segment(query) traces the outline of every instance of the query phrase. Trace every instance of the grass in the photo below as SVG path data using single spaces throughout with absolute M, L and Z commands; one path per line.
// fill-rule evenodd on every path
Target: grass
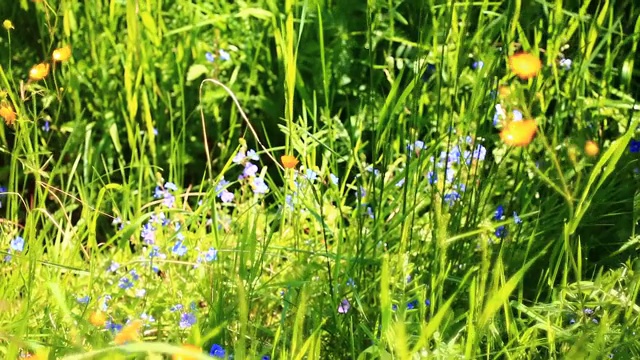
M 406 359 L 503 358 L 630 359 L 640 357 L 638 260 L 640 208 L 639 161 L 640 90 L 637 49 L 640 38 L 640 8 L 632 1 L 459 1 L 288 1 L 219 2 L 197 1 L 25 1 L 0 4 L 4 27 L 0 43 L 0 116 L 0 204 L 0 353 L 2 358 L 73 359 L 161 358 L 186 359 Z M 541 70 L 522 76 L 512 57 L 521 51 L 541 60 Z M 51 67 L 42 79 L 29 79 L 31 66 L 45 62 Z M 71 45 L 71 58 L 52 61 L 51 52 Z M 281 165 L 281 155 L 294 155 L 299 162 L 295 167 Z M 515 118 L 535 121 L 534 134 Z

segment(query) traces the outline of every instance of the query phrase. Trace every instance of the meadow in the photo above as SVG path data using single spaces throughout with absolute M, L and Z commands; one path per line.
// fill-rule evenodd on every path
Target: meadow
M 0 346 L 1 359 L 581 359 L 640 359 L 640 102 L 640 6 L 635 0 L 515 0 L 511 1 L 371 0 L 366 1 L 302 0 L 207 1 L 203 0 L 19 0 L 0 2 Z

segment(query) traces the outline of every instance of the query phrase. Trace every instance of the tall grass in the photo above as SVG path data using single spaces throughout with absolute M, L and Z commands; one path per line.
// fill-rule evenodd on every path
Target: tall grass
M 288 359 L 543 358 L 591 359 L 640 357 L 637 255 L 640 214 L 638 44 L 640 40 L 640 9 L 633 1 L 474 1 L 265 1 L 242 2 L 174 1 L 53 1 L 5 2 L 0 7 L 6 30 L 0 39 L 0 106 L 16 112 L 17 118 L 0 127 L 0 251 L 5 260 L 0 264 L 0 352 L 3 358 L 157 358 L 171 353 L 174 359 L 223 357 Z M 525 147 L 504 144 L 499 122 L 511 121 L 515 111 L 537 123 L 537 137 Z M 509 58 L 522 50 L 542 59 L 538 76 L 523 81 L 510 70 Z M 51 62 L 50 73 L 42 80 L 28 80 L 32 64 Z M 70 44 L 73 56 L 62 63 L 51 60 L 52 50 Z M 300 160 L 295 169 L 278 162 L 285 153 Z M 590 140 L 599 153 L 584 147 Z

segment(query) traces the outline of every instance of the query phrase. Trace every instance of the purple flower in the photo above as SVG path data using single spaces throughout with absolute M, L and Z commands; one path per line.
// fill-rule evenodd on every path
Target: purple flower
M 472 69 L 477 70 L 479 70 L 483 68 L 484 64 L 484 62 L 480 60 L 476 61 L 472 64 Z
M 407 304 L 407 309 L 410 310 L 415 309 L 417 307 L 418 303 L 418 301 L 416 300 L 414 300 L 408 303 Z
M 234 193 L 231 192 L 225 189 L 218 195 L 223 203 L 229 203 L 233 201 L 234 199 Z
M 141 236 L 143 240 L 144 243 L 148 245 L 153 245 L 155 242 L 155 231 L 156 229 L 149 223 L 148 223 L 143 226 L 143 228 L 141 232 Z
M 121 278 L 118 285 L 121 289 L 126 290 L 133 287 L 134 285 L 127 276 Z
M 179 324 L 180 328 L 185 329 L 190 327 L 195 324 L 197 320 L 195 314 L 191 313 L 183 313 L 180 318 L 180 320 Z
M 473 158 L 478 160 L 481 161 L 485 160 L 486 154 L 487 151 L 485 147 L 478 143 L 473 153 Z
M 508 232 L 505 226 L 499 226 L 495 231 L 495 236 L 502 239 L 503 238 L 505 238 Z
M 444 202 L 450 206 L 453 206 L 457 200 L 459 200 L 461 196 L 460 195 L 457 191 L 453 190 L 449 193 L 447 193 L 444 197 Z
M 164 205 L 167 207 L 172 208 L 175 202 L 175 196 L 169 193 L 170 192 L 165 192 L 165 196 L 163 201 L 163 205 Z
M 79 297 L 77 298 L 77 302 L 81 304 L 86 304 L 90 301 L 90 297 L 87 295 L 88 296 Z
M 172 253 L 178 256 L 182 256 L 186 254 L 187 250 L 187 247 L 184 245 L 182 240 L 177 240 L 173 247 L 172 248 Z
M 244 178 L 248 177 L 255 176 L 259 169 L 257 165 L 254 164 L 249 162 L 249 163 L 246 164 L 242 175 Z
M 21 252 L 24 250 L 24 243 L 25 245 L 24 239 L 20 236 L 16 236 L 15 238 L 11 240 L 10 245 L 10 249 L 14 251 Z
M 257 161 L 259 160 L 259 156 L 255 150 L 251 149 L 247 151 L 246 156 L 248 158 L 251 160 Z
M 48 132 L 50 131 L 50 123 L 49 121 L 45 121 L 44 125 L 42 127 L 43 131 Z
M 177 191 L 178 190 L 176 185 L 174 183 L 170 182 L 166 182 L 164 186 L 165 189 L 173 191 Z
M 350 309 L 351 306 L 348 300 L 347 299 L 343 299 L 338 307 L 338 313 L 342 314 L 346 314 Z
M 112 261 L 109 266 L 108 269 L 108 271 L 112 272 L 116 272 L 119 268 L 120 266 L 121 265 L 114 261 Z
M 246 157 L 245 151 L 241 150 L 234 156 L 234 157 L 232 161 L 237 164 L 239 164 L 243 162 Z
M 631 153 L 636 153 L 640 152 L 640 141 L 636 140 L 631 140 L 629 149 Z
M 211 262 L 215 260 L 217 260 L 217 255 L 218 251 L 212 247 L 207 251 L 204 253 L 204 257 L 207 262 Z
M 253 192 L 257 194 L 263 194 L 267 193 L 269 189 L 268 187 L 262 178 L 258 177 L 255 177 L 253 181 Z
M 156 199 L 159 199 L 163 197 L 164 195 L 164 191 L 160 186 L 156 186 L 154 192 L 154 196 L 152 196 Z

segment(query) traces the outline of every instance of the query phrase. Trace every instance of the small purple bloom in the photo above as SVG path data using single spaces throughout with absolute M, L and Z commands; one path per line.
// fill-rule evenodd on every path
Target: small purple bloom
M 263 179 L 259 177 L 255 177 L 253 183 L 254 187 L 253 192 L 257 194 L 263 194 L 267 193 L 269 189 Z
M 186 254 L 187 250 L 187 247 L 184 245 L 182 240 L 177 240 L 173 247 L 172 248 L 172 253 L 173 253 L 178 256 L 182 256 Z
M 118 285 L 121 289 L 126 290 L 133 287 L 134 285 L 127 276 L 121 278 Z
M 495 231 L 495 236 L 502 239 L 503 237 L 504 239 L 507 235 L 507 230 L 505 226 L 499 226 Z
M 177 191 L 178 190 L 176 185 L 174 183 L 170 182 L 166 182 L 164 186 L 165 189 L 173 191 Z
M 640 140 L 631 140 L 630 144 L 629 149 L 631 153 L 639 153 L 640 151 Z
M 180 320 L 179 324 L 180 328 L 185 329 L 190 327 L 195 324 L 197 320 L 195 315 L 192 313 L 183 313 L 180 318 Z
M 246 164 L 242 174 L 244 178 L 248 177 L 255 176 L 259 169 L 257 165 L 254 164 L 249 162 L 249 163 Z
M 351 306 L 348 300 L 347 299 L 343 299 L 338 307 L 338 313 L 342 314 L 346 314 L 350 309 Z
M 223 203 L 229 203 L 233 201 L 234 199 L 234 193 L 231 192 L 225 189 L 218 195 Z
M 248 158 L 251 160 L 257 161 L 259 160 L 259 156 L 255 150 L 251 149 L 247 151 L 246 156 Z
M 16 236 L 10 243 L 10 249 L 14 251 L 21 252 L 24 250 L 24 246 L 25 242 L 23 238 L 20 236 Z
M 86 304 L 90 301 L 90 297 L 88 296 L 82 296 L 84 297 L 79 297 L 77 298 L 77 302 L 81 304 Z
M 217 258 L 218 251 L 212 247 L 208 251 L 204 253 L 205 260 L 208 262 L 211 262 L 218 259 Z

